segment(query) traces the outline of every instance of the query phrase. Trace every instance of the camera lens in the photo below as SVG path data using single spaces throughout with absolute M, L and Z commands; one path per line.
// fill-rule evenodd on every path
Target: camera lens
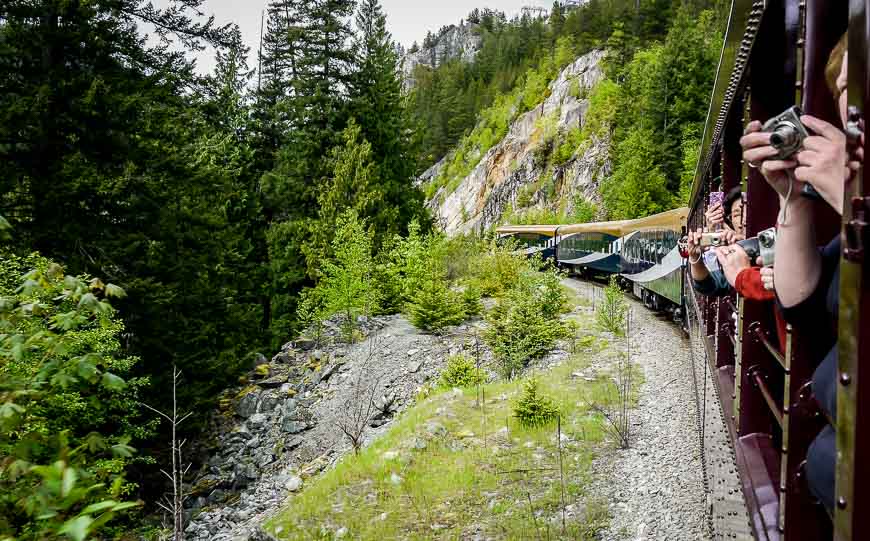
M 792 124 L 787 122 L 783 122 L 776 126 L 770 137 L 771 145 L 780 151 L 780 157 L 785 158 L 793 154 L 798 151 L 802 143 L 801 135 L 798 129 Z

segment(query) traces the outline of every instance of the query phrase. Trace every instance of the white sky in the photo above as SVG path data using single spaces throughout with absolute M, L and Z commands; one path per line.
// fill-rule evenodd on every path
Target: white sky
M 407 48 L 415 41 L 422 42 L 428 31 L 434 32 L 445 25 L 456 24 L 475 8 L 487 7 L 503 11 L 510 17 L 520 12 L 523 6 L 538 6 L 550 8 L 553 4 L 553 0 L 381 0 L 388 19 L 388 27 L 395 40 Z M 261 14 L 269 0 L 206 0 L 203 6 L 205 13 L 215 15 L 217 23 L 222 24 L 234 22 L 239 25 L 246 43 L 250 48 L 249 65 L 256 68 L 256 57 L 259 41 Z M 205 73 L 210 72 L 214 65 L 213 51 L 206 51 L 196 57 L 199 71 Z M 169 0 L 153 0 L 156 6 L 166 6 Z

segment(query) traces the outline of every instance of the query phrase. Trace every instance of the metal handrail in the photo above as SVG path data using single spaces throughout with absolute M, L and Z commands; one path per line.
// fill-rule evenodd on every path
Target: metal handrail
M 762 371 L 757 365 L 749 369 L 750 376 L 755 385 L 759 390 L 764 398 L 771 412 L 781 429 L 783 426 L 783 414 L 766 383 Z
M 760 323 L 756 321 L 752 323 L 749 327 L 750 332 L 754 333 L 757 340 L 764 345 L 773 358 L 779 363 L 786 373 L 790 372 L 783 355 L 773 343 L 768 338 L 764 332 Z

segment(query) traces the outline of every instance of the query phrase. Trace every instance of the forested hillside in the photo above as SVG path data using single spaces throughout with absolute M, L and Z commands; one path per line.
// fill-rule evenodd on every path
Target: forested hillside
M 593 138 L 605 139 L 613 172 L 600 184 L 603 208 L 590 212 L 589 202 L 552 201 L 549 207 L 523 210 L 535 197 L 513 196 L 518 208 L 505 209 L 511 221 L 574 221 L 599 217 L 623 218 L 645 215 L 678 205 L 685 174 L 692 170 L 721 45 L 725 3 L 720 0 L 592 1 L 570 11 L 555 5 L 547 19 L 526 16 L 508 21 L 503 14 L 487 10 L 470 15 L 469 20 L 480 21 L 481 47 L 473 62 L 451 59 L 434 69 L 418 65 L 411 105 L 419 125 L 429 127 L 421 135 L 424 142 L 419 161 L 420 172 L 444 158 L 432 181 L 423 186 L 430 200 L 441 190 L 436 206 L 455 190 L 523 114 L 538 107 L 553 93 L 553 81 L 570 62 L 595 49 L 606 48 L 605 77 L 593 90 L 575 88 L 578 100 L 589 100 L 591 109 L 586 115 L 595 121 L 584 131 L 581 126 L 542 126 L 535 139 L 537 160 L 529 195 L 551 200 L 554 192 L 540 189 L 559 181 L 567 161 L 580 156 Z
M 479 51 L 416 66 L 410 91 L 406 88 L 398 46 L 390 36 L 379 0 L 273 0 L 268 3 L 261 51 L 248 51 L 236 25 L 217 26 L 204 0 L 177 0 L 163 10 L 147 0 L 117 0 L 111 3 L 49 0 L 7 0 L 0 9 L 0 539 L 113 538 L 144 525 L 167 487 L 159 468 L 183 461 L 169 440 L 177 429 L 158 413 L 177 407 L 193 414 L 177 433 L 196 438 L 219 394 L 305 329 L 318 329 L 328 317 L 345 318 L 344 340 L 354 342 L 357 317 L 404 312 L 422 330 L 440 330 L 481 311 L 481 289 L 454 266 L 489 248 L 482 242 L 443 239 L 426 204 L 448 197 L 526 112 L 542 109 L 530 127 L 530 186 L 502 210 L 515 221 L 578 221 L 643 215 L 678 204 L 694 163 L 720 45 L 725 0 L 592 0 L 571 11 L 556 3 L 548 16 L 512 18 L 482 5 L 468 14 L 466 27 L 479 35 Z M 555 180 L 570 163 L 580 163 L 593 138 L 607 151 L 599 208 L 582 199 L 568 206 L 546 199 Z M 566 128 L 542 111 L 562 74 L 596 83 L 587 87 L 563 77 L 558 106 L 572 99 L 577 125 Z M 189 57 L 208 45 L 217 52 L 217 69 L 201 75 Z M 420 186 L 418 179 L 425 170 L 437 171 Z M 437 33 L 422 44 L 433 47 Z
M 406 230 L 412 219 L 427 224 L 422 195 L 412 186 L 415 157 L 396 50 L 378 0 L 277 0 L 269 4 L 260 74 L 256 55 L 245 49 L 236 26 L 220 26 L 199 14 L 209 6 L 200 0 L 174 2 L 165 10 L 141 0 L 106 3 L 14 0 L 0 4 L 0 223 L 2 234 L 0 361 L 0 538 L 49 539 L 74 527 L 77 539 L 112 517 L 113 505 L 92 510 L 90 502 L 146 499 L 149 511 L 165 485 L 156 467 L 172 462 L 164 444 L 171 427 L 137 402 L 138 398 L 163 411 L 171 406 L 173 365 L 184 374 L 177 401 L 185 411 L 197 412 L 182 428 L 193 434 L 220 391 L 298 330 L 297 303 L 302 288 L 315 285 L 332 250 L 332 231 L 340 214 L 351 208 L 373 233 L 375 246 Z M 207 45 L 217 48 L 218 66 L 212 75 L 200 76 L 187 55 Z M 57 471 L 28 468 L 71 455 Z M 102 489 L 69 494 L 100 481 Z M 58 509 L 50 520 L 45 509 Z

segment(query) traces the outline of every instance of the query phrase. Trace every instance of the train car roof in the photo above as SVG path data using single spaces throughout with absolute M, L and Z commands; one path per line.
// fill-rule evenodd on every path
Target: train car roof
M 686 206 L 647 217 L 638 219 L 570 225 L 560 227 L 558 233 L 562 235 L 581 233 L 603 233 L 618 237 L 624 236 L 632 231 L 648 229 L 665 228 L 678 230 L 685 225 L 690 210 Z
M 555 225 L 519 225 L 515 226 L 507 225 L 496 229 L 497 234 L 502 235 L 525 233 L 533 233 L 550 236 L 555 236 L 557 229 L 561 226 Z

